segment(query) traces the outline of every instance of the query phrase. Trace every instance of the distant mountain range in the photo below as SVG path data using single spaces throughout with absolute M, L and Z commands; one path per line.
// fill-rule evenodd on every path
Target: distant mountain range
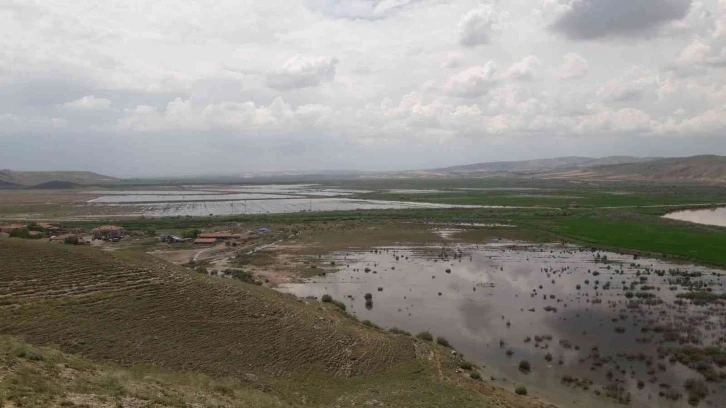
M 564 157 L 545 159 L 518 161 L 488 162 L 468 165 L 450 167 L 432 170 L 433 172 L 456 173 L 481 173 L 485 172 L 526 173 L 533 172 L 537 173 L 550 170 L 574 168 L 587 168 L 605 165 L 611 165 L 635 163 L 639 163 L 657 160 L 657 158 L 646 158 L 627 156 L 613 156 L 602 158 L 581 157 L 573 156 L 571 157 Z
M 664 158 L 621 156 L 613 156 L 601 158 L 581 157 L 566 157 L 519 161 L 489 162 L 420 171 L 406 172 L 412 177 L 483 177 L 506 176 L 524 176 L 538 178 L 621 180 L 692 180 L 726 182 L 726 156 L 702 155 L 678 158 Z
M 26 171 L 0 170 L 0 187 L 26 187 L 39 186 L 42 188 L 52 188 L 55 182 L 58 188 L 68 188 L 74 185 L 84 185 L 103 184 L 117 181 L 119 179 L 90 172 L 78 171 Z M 49 186 L 45 183 L 51 183 Z

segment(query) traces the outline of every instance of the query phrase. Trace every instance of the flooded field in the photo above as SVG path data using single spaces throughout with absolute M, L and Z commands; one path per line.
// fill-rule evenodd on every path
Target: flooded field
M 509 389 L 523 383 L 533 393 L 565 407 L 610 407 L 627 405 L 637 407 L 684 407 L 692 405 L 718 407 L 726 396 L 726 353 L 722 347 L 726 341 L 726 310 L 722 271 L 701 267 L 670 264 L 662 261 L 559 245 L 534 245 L 515 243 L 498 243 L 477 246 L 457 245 L 442 247 L 387 247 L 364 252 L 352 251 L 333 254 L 329 267 L 337 272 L 314 278 L 303 284 L 286 284 L 277 289 L 303 297 L 329 295 L 345 304 L 349 313 L 387 329 L 395 327 L 414 333 L 425 331 L 448 340 L 454 348 L 472 362 L 485 365 L 480 371 L 485 378 Z
M 450 208 L 495 208 L 490 206 L 457 205 L 369 200 L 337 198 L 320 198 L 314 199 L 303 198 L 225 201 L 182 202 L 134 204 L 111 204 L 120 208 L 120 213 L 152 217 L 185 216 L 230 215 L 241 214 L 264 214 L 310 212 L 382 209 Z
M 699 210 L 693 210 L 679 211 L 667 214 L 663 217 L 665 218 L 702 224 L 720 226 L 726 227 L 726 207 L 718 207 L 720 208 L 715 208 Z
M 115 207 L 121 214 L 157 217 L 176 216 L 193 216 L 282 213 L 384 209 L 451 208 L 485 208 L 477 205 L 452 205 L 446 204 L 355 199 L 352 195 L 364 193 L 369 191 L 326 188 L 314 185 L 266 185 L 244 186 L 213 186 L 209 185 L 187 190 L 123 191 L 95 192 L 102 196 L 89 200 L 86 205 L 97 206 L 104 206 L 112 212 Z

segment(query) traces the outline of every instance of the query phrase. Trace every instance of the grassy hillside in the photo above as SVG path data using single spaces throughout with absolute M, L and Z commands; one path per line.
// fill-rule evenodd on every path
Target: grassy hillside
M 67 182 L 81 184 L 100 184 L 119 181 L 112 177 L 89 172 L 79 171 L 39 171 L 35 172 L 25 171 L 0 170 L 0 182 L 7 182 L 23 186 L 33 186 L 51 182 Z
M 480 163 L 460 166 L 456 166 L 433 170 L 433 171 L 449 173 L 504 172 L 521 173 L 551 171 L 556 169 L 571 168 L 581 168 L 614 164 L 647 162 L 653 159 L 628 156 L 611 156 L 603 158 L 575 157 L 562 157 L 546 159 L 515 161 L 491 162 Z
M 255 388 L 251 382 L 232 379 L 217 380 L 201 374 L 185 374 L 149 367 L 142 369 L 125 369 L 113 364 L 101 364 L 78 356 L 65 354 L 54 348 L 33 346 L 17 338 L 5 336 L 0 339 L 0 407 L 68 407 L 161 406 L 165 407 L 189 405 L 223 407 L 276 407 L 285 406 L 279 399 Z
M 646 162 L 608 165 L 542 175 L 546 177 L 555 177 L 567 179 L 580 178 L 638 180 L 667 180 L 671 181 L 680 180 L 726 181 L 726 157 L 713 155 L 692 156 L 694 157 L 660 159 Z
M 254 285 L 204 276 L 138 254 L 102 252 L 94 249 L 3 239 L 0 246 L 0 333 L 22 337 L 33 345 L 57 344 L 62 351 L 79 355 L 94 361 L 120 364 L 125 367 L 152 366 L 173 372 L 250 381 L 258 388 L 288 404 L 352 406 L 375 400 L 387 406 L 482 406 L 502 402 L 514 407 L 535 406 L 530 402 L 454 372 L 458 360 L 431 343 L 366 327 L 330 305 L 314 301 L 307 302 Z

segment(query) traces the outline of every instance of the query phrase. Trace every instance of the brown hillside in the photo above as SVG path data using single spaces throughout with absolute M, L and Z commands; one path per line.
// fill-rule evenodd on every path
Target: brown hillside
M 390 407 L 491 406 L 532 407 L 543 405 L 453 372 L 461 362 L 444 349 L 431 343 L 366 327 L 330 305 L 313 300 L 308 302 L 266 288 L 199 274 L 137 253 L 105 252 L 96 249 L 10 239 L 0 240 L 0 333 L 17 336 L 34 345 L 58 345 L 62 351 L 100 362 L 118 363 L 126 367 L 153 366 L 179 373 L 194 373 L 244 382 L 294 406 L 361 406 L 373 400 Z M 233 406 L 261 406 L 257 404 L 237 404 Z

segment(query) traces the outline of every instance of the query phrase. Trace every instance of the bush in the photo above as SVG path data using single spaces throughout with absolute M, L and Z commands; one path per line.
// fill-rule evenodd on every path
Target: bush
M 470 372 L 470 378 L 474 379 L 475 380 L 481 380 L 482 378 L 480 374 L 481 373 L 476 372 L 472 372 L 471 374 Z
M 374 323 L 369 320 L 365 320 L 361 322 L 364 326 L 365 326 L 373 328 L 380 329 L 380 327 Z
M 528 372 L 531 370 L 531 366 L 529 362 L 527 360 L 523 360 L 519 362 L 519 370 L 523 372 Z
M 417 334 L 416 337 L 419 339 L 427 341 L 433 341 L 433 337 L 428 331 L 424 331 Z
M 69 236 L 64 239 L 64 243 L 68 245 L 77 245 L 79 244 L 79 240 L 77 236 Z
M 525 386 L 519 386 L 515 388 L 515 393 L 518 395 L 526 395 L 528 394 L 527 390 Z
M 19 228 L 21 229 L 16 229 L 11 231 L 9 234 L 10 237 L 17 238 L 21 238 L 26 239 L 30 238 L 30 231 L 26 228 Z
M 329 303 L 333 301 L 332 296 L 328 294 L 324 294 L 321 298 L 321 301 L 327 303 Z
M 460 365 L 461 368 L 465 370 L 471 370 L 473 367 L 472 363 L 467 361 L 462 361 Z
M 196 229 L 188 229 L 182 232 L 182 238 L 186 238 L 191 239 L 197 238 L 197 237 L 201 232 L 200 230 Z
M 436 338 L 436 342 L 440 345 L 449 348 L 451 348 L 451 346 L 447 339 L 443 337 L 440 336 Z
M 344 311 L 346 311 L 347 307 L 346 306 L 343 302 L 335 300 L 334 299 L 331 303 L 340 309 Z
M 392 327 L 394 328 L 389 329 L 389 333 L 390 332 L 394 334 L 400 334 L 410 336 L 411 334 L 410 332 L 400 329 L 396 327 Z

